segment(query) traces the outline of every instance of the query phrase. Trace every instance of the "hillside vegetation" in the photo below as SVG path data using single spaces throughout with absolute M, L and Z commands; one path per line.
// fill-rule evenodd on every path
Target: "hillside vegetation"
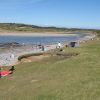
M 93 31 L 95 30 L 85 29 L 71 28 L 55 27 L 45 27 L 33 25 L 20 24 L 14 23 L 0 23 L 0 32 L 71 32 L 75 31 L 73 32 L 78 31 Z
M 20 24 L 12 23 L 0 23 L 0 29 L 1 33 L 3 31 L 9 31 L 7 32 L 11 31 L 12 32 L 14 31 L 17 32 L 15 31 L 20 32 L 56 32 L 69 31 L 65 28 L 61 28 L 53 27 L 44 27 L 33 25 Z

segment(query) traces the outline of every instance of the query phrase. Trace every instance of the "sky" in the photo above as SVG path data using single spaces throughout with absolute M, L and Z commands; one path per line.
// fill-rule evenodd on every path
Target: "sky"
M 95 28 L 100 29 L 100 0 L 0 0 L 0 23 L 20 23 L 36 25 L 45 26 L 55 26 L 60 27 L 77 28 Z

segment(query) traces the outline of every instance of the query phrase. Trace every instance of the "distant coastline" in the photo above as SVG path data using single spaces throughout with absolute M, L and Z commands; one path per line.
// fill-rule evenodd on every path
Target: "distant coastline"
M 30 25 L 25 24 L 11 23 L 0 23 L 0 36 L 35 36 L 33 37 L 38 36 L 38 37 L 41 36 L 39 37 L 44 36 L 42 37 L 47 36 L 45 37 L 50 36 L 75 36 L 79 34 L 90 34 L 95 32 L 95 30 L 89 29 L 72 28 L 57 27 L 46 27 L 42 26 Z
M 56 34 L 54 35 L 58 34 L 56 35 L 61 34 L 73 34 L 78 32 L 79 33 L 86 33 L 94 31 L 90 29 L 85 29 L 75 28 L 71 28 L 61 27 L 51 26 L 47 27 L 43 26 L 29 25 L 25 24 L 13 23 L 0 23 L 0 32 L 1 36 L 3 34 L 7 35 L 5 34 L 10 35 L 25 34 L 25 35 L 28 34 L 33 34 L 31 35 L 36 34 L 42 35 L 40 34 L 45 35 L 43 34 L 50 35 L 48 34 L 52 35 L 50 34 Z
M 24 33 L 16 32 L 0 32 L 0 36 L 76 36 L 78 34 L 72 33 L 70 31 L 70 35 L 69 32 L 45 32 L 43 33 L 44 32 L 39 33 L 41 32 L 37 33 L 33 32 L 35 33 L 26 33 L 22 32 Z

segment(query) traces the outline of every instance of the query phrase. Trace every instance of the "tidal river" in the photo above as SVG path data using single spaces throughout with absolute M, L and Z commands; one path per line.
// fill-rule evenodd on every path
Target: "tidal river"
M 7 43 L 16 42 L 22 44 L 22 43 L 29 44 L 51 44 L 59 42 L 67 42 L 80 40 L 86 37 L 86 34 L 73 34 L 75 35 L 71 35 L 59 36 L 23 36 L 25 35 L 21 36 L 10 36 L 12 35 L 8 36 L 7 35 L 5 36 L 1 35 L 3 36 L 0 36 L 0 43 Z

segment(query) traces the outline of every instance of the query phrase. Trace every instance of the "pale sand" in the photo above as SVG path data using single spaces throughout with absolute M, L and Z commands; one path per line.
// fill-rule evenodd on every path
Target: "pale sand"
M 0 36 L 35 36 L 33 37 L 38 36 L 76 36 L 77 34 L 67 32 L 65 33 L 60 32 L 56 32 L 52 33 L 54 32 L 50 33 L 52 32 L 39 33 L 15 33 L 17 32 L 12 33 L 2 32 L 4 33 L 0 32 Z
M 27 45 L 23 46 L 25 45 L 19 47 L 11 48 L 6 49 L 4 53 L 4 48 L 0 53 L 0 67 L 7 66 L 11 66 L 17 64 L 18 60 L 19 57 L 22 56 L 29 54 L 34 54 L 43 53 L 53 49 L 56 49 L 56 44 L 52 45 L 45 45 L 44 48 L 45 49 L 43 52 L 42 48 L 39 48 L 39 46 L 31 45 Z M 14 56 L 14 58 L 11 57 L 12 53 Z

